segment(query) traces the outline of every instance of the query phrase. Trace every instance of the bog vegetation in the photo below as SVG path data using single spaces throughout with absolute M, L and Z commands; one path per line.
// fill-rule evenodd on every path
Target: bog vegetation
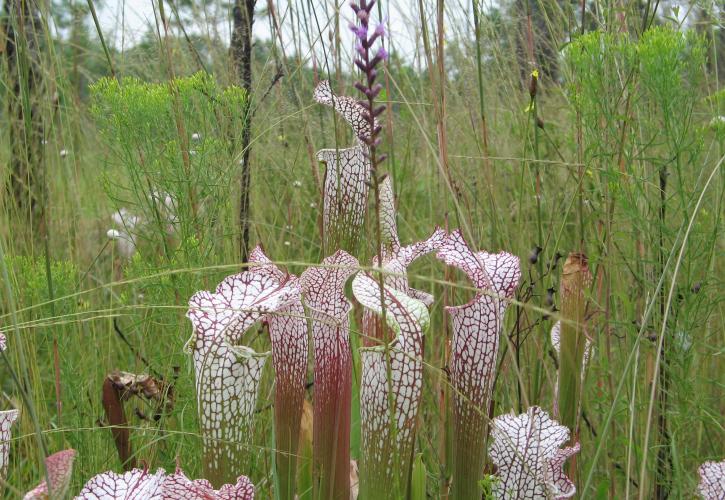
M 5 1 L 0 24 L 3 111 L 0 159 L 0 490 L 7 498 L 454 498 L 721 498 L 725 495 L 723 239 L 725 168 L 724 10 L 715 2 L 548 2 L 511 0 L 497 3 L 388 2 L 157 2 L 147 34 L 133 45 L 100 29 L 95 3 Z

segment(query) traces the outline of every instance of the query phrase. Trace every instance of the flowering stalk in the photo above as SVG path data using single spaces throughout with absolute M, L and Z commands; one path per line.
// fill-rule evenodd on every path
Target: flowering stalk
M 568 442 L 570 433 L 569 429 L 550 418 L 548 414 L 539 407 L 533 406 L 525 413 L 518 416 L 512 414 L 496 417 L 493 421 L 492 429 L 493 443 L 490 450 L 490 456 L 497 469 L 498 480 L 494 485 L 494 498 L 502 500 L 547 499 L 561 499 L 573 497 L 577 489 L 561 469 L 566 459 L 578 452 L 580 448 L 578 441 L 574 446 L 561 449 L 560 446 Z
M 422 383 L 423 334 L 429 322 L 427 307 L 434 301 L 431 295 L 410 288 L 407 277 L 407 267 L 416 259 L 438 248 L 446 236 L 442 229 L 438 229 L 426 240 L 402 248 L 398 238 L 391 178 L 385 176 L 380 183 L 379 217 L 382 237 L 382 267 L 384 279 L 383 302 L 380 298 L 380 287 L 370 274 L 359 274 L 353 281 L 353 294 L 364 307 L 362 318 L 363 348 L 361 352 L 362 364 L 361 387 L 362 455 L 360 470 L 360 488 L 365 499 L 391 495 L 405 496 L 410 470 L 415 427 Z M 395 335 L 391 342 L 385 339 L 382 323 L 385 319 Z M 393 475 L 396 468 L 403 474 Z M 376 257 L 372 265 L 379 264 Z
M 308 350 L 307 323 L 303 306 L 298 294 L 295 299 L 266 316 L 265 320 L 268 325 L 272 346 L 272 357 L 275 370 L 275 406 L 274 411 L 276 472 L 278 480 L 278 499 L 294 499 L 295 493 L 297 455 L 306 381 Z M 283 274 L 264 254 L 258 246 L 250 253 L 249 260 L 254 273 L 267 273 L 284 286 L 295 286 L 299 293 L 299 285 L 296 277 Z
M 187 314 L 194 327 L 194 334 L 186 346 L 192 354 L 195 367 L 198 408 L 203 444 L 203 466 L 206 478 L 215 485 L 231 482 L 245 465 L 250 441 L 259 384 L 263 367 L 268 353 L 257 353 L 249 347 L 237 345 L 247 330 L 265 315 L 282 307 L 299 296 L 299 289 L 293 284 L 281 283 L 273 274 L 249 271 L 227 277 L 217 288 L 216 293 L 198 292 L 189 301 L 190 308 Z
M 365 151 L 370 164 L 372 185 L 374 190 L 376 233 L 376 254 L 378 263 L 383 263 L 383 229 L 381 221 L 381 200 L 380 183 L 382 178 L 378 176 L 378 167 L 385 159 L 385 155 L 377 156 L 377 148 L 382 140 L 379 136 L 382 128 L 377 119 L 386 109 L 385 105 L 376 106 L 375 100 L 383 88 L 381 84 L 376 82 L 378 74 L 377 66 L 389 57 L 383 45 L 380 45 L 373 56 L 372 46 L 385 35 L 385 28 L 383 23 L 378 24 L 370 34 L 371 14 L 376 0 L 359 0 L 359 4 L 353 1 L 350 5 L 356 15 L 357 22 L 349 26 L 356 38 L 355 47 L 357 55 L 354 60 L 355 65 L 359 68 L 363 76 L 363 80 L 354 82 L 355 88 L 363 94 L 365 99 L 358 101 L 363 110 L 361 117 L 366 125 L 365 133 L 359 138 L 368 147 Z M 381 334 L 385 338 L 385 319 L 384 276 L 381 272 L 378 278 L 379 283 L 380 303 L 383 304 L 381 327 Z
M 311 319 L 314 360 L 313 453 L 314 499 L 348 498 L 350 494 L 350 419 L 352 363 L 349 341 L 349 313 L 351 305 L 344 295 L 344 284 L 358 266 L 358 260 L 340 249 L 331 256 L 324 259 L 321 266 L 308 268 L 300 277 L 303 300 L 310 312 Z
M 437 257 L 446 263 L 463 270 L 479 291 L 468 304 L 446 308 L 452 320 L 453 334 L 449 364 L 453 398 L 454 433 L 453 470 L 453 493 L 457 499 L 478 499 L 481 495 L 478 484 L 483 474 L 489 407 L 499 347 L 499 337 L 508 300 L 512 298 L 520 278 L 520 267 L 518 257 L 504 252 L 493 254 L 471 251 L 460 232 L 456 230 L 448 236 L 439 249 Z
M 423 335 L 429 324 L 429 315 L 426 305 L 402 292 L 386 286 L 384 290 L 385 303 L 381 305 L 378 284 L 368 273 L 357 275 L 353 281 L 353 292 L 356 298 L 367 310 L 381 317 L 383 308 L 387 311 L 386 320 L 397 337 L 390 346 L 380 345 L 361 349 L 362 377 L 360 392 L 360 405 L 362 428 L 362 452 L 360 472 L 360 490 L 364 498 L 405 497 L 412 454 L 413 440 L 422 387 L 423 357 Z M 397 469 L 403 474 L 394 474 Z

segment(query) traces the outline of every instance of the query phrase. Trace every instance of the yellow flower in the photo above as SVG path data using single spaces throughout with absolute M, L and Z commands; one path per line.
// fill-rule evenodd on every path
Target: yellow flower
M 539 73 L 538 69 L 534 69 L 531 73 L 531 77 L 535 79 L 538 79 L 539 77 Z

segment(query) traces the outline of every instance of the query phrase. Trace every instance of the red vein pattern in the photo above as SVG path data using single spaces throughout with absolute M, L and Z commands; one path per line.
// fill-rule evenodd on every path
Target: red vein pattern
M 453 334 L 449 364 L 453 398 L 454 432 L 453 487 L 456 498 L 474 498 L 478 497 L 478 481 L 482 478 L 488 413 L 499 347 L 499 337 L 508 300 L 513 297 L 520 278 L 519 258 L 503 251 L 497 254 L 471 251 L 460 231 L 456 230 L 448 236 L 439 249 L 437 257 L 449 265 L 457 267 L 465 273 L 479 291 L 471 301 L 465 305 L 446 308 L 453 325 Z
M 721 500 L 725 498 L 725 460 L 720 462 L 705 462 L 697 469 L 700 476 L 700 482 L 698 486 L 698 492 L 704 500 Z
M 72 449 L 68 449 L 56 453 L 47 457 L 45 461 L 46 467 L 51 488 L 51 494 L 48 493 L 48 483 L 44 480 L 35 488 L 27 493 L 24 497 L 24 500 L 39 500 L 58 499 L 65 498 L 67 492 L 70 485 L 74 460 L 76 455 L 76 451 Z
M 365 142 L 370 136 L 370 122 L 364 117 L 365 109 L 353 98 L 345 96 L 338 96 L 333 93 L 329 81 L 324 80 L 319 82 L 313 93 L 313 97 L 316 102 L 333 107 L 347 122 L 351 127 L 356 137 L 360 141 Z M 375 122 L 377 126 L 377 119 Z
M 535 405 L 519 416 L 513 414 L 501 415 L 493 420 L 492 431 L 493 441 L 490 451 L 491 459 L 496 466 L 499 479 L 494 485 L 494 496 L 499 499 L 514 500 L 538 500 L 571 498 L 577 489 L 563 471 L 564 462 L 580 450 L 579 443 L 563 449 L 559 448 L 569 440 L 569 429 L 552 420 L 547 413 Z
M 323 243 L 326 250 L 342 248 L 351 251 L 356 250 L 364 220 L 371 174 L 371 165 L 367 152 L 367 147 L 363 141 L 370 135 L 370 123 L 363 118 L 364 108 L 352 98 L 333 94 L 328 81 L 321 81 L 314 92 L 314 97 L 317 102 L 331 106 L 350 124 L 357 139 L 355 146 L 344 149 L 322 149 L 317 154 L 318 160 L 326 164 L 326 169 L 323 192 Z
M 11 427 L 17 419 L 19 415 L 19 411 L 14 409 L 12 410 L 0 411 L 0 480 L 4 480 L 6 476 L 8 466 L 9 454 L 9 441 L 11 437 Z
M 297 293 L 292 301 L 266 316 L 272 345 L 272 355 L 276 381 L 274 414 L 275 422 L 275 440 L 277 475 L 279 479 L 279 499 L 294 499 L 298 442 L 305 391 L 308 355 L 307 321 L 299 292 L 299 284 L 296 277 L 283 273 L 262 252 L 261 248 L 257 247 L 250 254 L 249 261 L 253 266 L 251 271 L 260 274 L 267 274 L 281 283 L 287 279 L 287 286 L 295 286 Z
M 76 498 L 76 500 L 163 500 L 163 485 L 165 478 L 165 473 L 164 469 L 159 469 L 153 475 L 146 470 L 134 469 L 121 475 L 111 471 L 99 474 L 89 480 Z
M 166 477 L 162 486 L 162 500 L 253 500 L 255 496 L 255 490 L 254 486 L 246 476 L 239 476 L 235 484 L 225 484 L 218 490 L 214 490 L 213 486 L 205 479 L 190 480 L 181 469 L 177 469 L 175 473 Z
M 423 302 L 428 308 L 432 305 L 434 298 L 431 294 L 410 288 L 407 276 L 407 268 L 417 259 L 439 248 L 447 236 L 445 231 L 437 227 L 428 239 L 403 247 L 400 243 L 398 235 L 395 211 L 394 197 L 391 178 L 389 176 L 384 178 L 380 185 L 380 203 L 379 208 L 383 246 L 382 250 L 383 270 L 386 274 L 384 280 L 385 284 Z M 382 330 L 379 318 L 369 310 L 365 308 L 362 319 L 363 345 L 368 346 L 377 345 L 382 338 Z M 373 265 L 377 265 L 377 255 L 373 260 Z
M 386 256 L 400 248 L 400 243 L 397 230 L 396 213 L 393 187 L 391 177 L 387 174 L 379 184 L 379 215 L 383 248 L 383 261 L 386 261 Z
M 300 277 L 303 299 L 312 319 L 312 333 L 314 360 L 313 449 L 315 498 L 348 498 L 350 493 L 350 476 L 349 472 L 350 454 L 350 418 L 352 362 L 349 341 L 349 313 L 351 305 L 344 295 L 344 286 L 347 280 L 356 270 L 359 265 L 357 259 L 341 250 L 324 259 L 320 267 L 310 267 Z
M 204 453 L 204 474 L 215 486 L 235 480 L 237 472 L 244 468 L 250 439 L 258 388 L 267 353 L 257 353 L 249 347 L 235 345 L 249 328 L 266 314 L 282 307 L 299 296 L 299 288 L 293 283 L 281 282 L 269 273 L 249 271 L 226 277 L 213 293 L 202 291 L 191 297 L 187 314 L 194 328 L 194 334 L 187 345 L 191 349 L 196 372 L 197 399 Z
M 402 477 L 406 478 L 412 454 L 414 434 L 422 388 L 423 356 L 423 334 L 429 323 L 429 314 L 425 303 L 407 296 L 404 292 L 385 286 L 384 293 L 386 320 L 397 336 L 387 349 L 383 346 L 361 348 L 362 375 L 360 402 L 362 429 L 362 453 L 360 469 L 360 488 L 364 498 L 379 498 L 403 495 L 408 483 L 396 484 L 395 470 L 405 471 Z M 354 278 L 352 288 L 356 299 L 372 314 L 379 318 L 382 314 L 381 300 L 379 283 L 369 275 L 360 273 Z

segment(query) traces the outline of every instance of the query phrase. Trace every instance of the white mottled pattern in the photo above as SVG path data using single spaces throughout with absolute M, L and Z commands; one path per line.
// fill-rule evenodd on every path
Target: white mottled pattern
M 323 260 L 322 267 L 310 267 L 300 276 L 304 302 L 309 309 L 312 322 L 313 347 L 315 363 L 315 403 L 324 403 L 319 399 L 335 395 L 324 385 L 335 376 L 337 367 L 347 365 L 350 359 L 349 334 L 349 313 L 351 306 L 344 293 L 345 282 L 356 270 L 359 265 L 357 259 L 343 251 L 339 251 L 333 255 Z
M 325 498 L 337 491 L 349 490 L 349 471 L 344 467 L 336 467 L 341 463 L 349 463 L 350 405 L 351 401 L 352 363 L 349 341 L 349 312 L 352 306 L 343 293 L 346 280 L 360 267 L 356 258 L 340 250 L 323 260 L 322 265 L 308 268 L 300 277 L 303 301 L 309 312 L 311 320 L 314 361 L 313 441 L 313 459 L 316 477 L 323 478 L 317 494 Z
M 386 321 L 397 336 L 386 351 L 384 345 L 361 349 L 362 375 L 360 402 L 362 429 L 363 453 L 361 468 L 364 474 L 376 475 L 375 469 L 383 474 L 392 473 L 395 461 L 407 462 L 410 456 L 421 393 L 423 364 L 422 342 L 423 334 L 429 323 L 429 314 L 425 303 L 408 296 L 403 292 L 385 286 L 384 291 Z M 379 283 L 369 275 L 361 273 L 353 279 L 352 287 L 355 297 L 366 309 L 379 318 L 382 314 L 381 299 Z M 391 438 L 391 417 L 395 425 L 396 439 L 394 445 Z M 391 412 L 389 397 L 391 389 L 393 394 L 393 408 Z
M 253 272 L 267 275 L 280 282 L 286 280 L 289 286 L 296 286 L 298 292 L 292 301 L 276 310 L 267 314 L 264 318 L 268 325 L 272 348 L 272 355 L 275 372 L 275 405 L 274 410 L 275 428 L 276 464 L 280 482 L 280 490 L 290 489 L 288 478 L 294 478 L 296 473 L 296 458 L 305 392 L 308 358 L 308 342 L 307 321 L 299 292 L 299 282 L 294 276 L 285 274 L 273 264 L 258 246 L 250 254 L 249 261 Z M 289 493 L 281 491 L 282 498 Z
M 182 470 L 178 469 L 175 473 L 166 477 L 163 483 L 163 487 L 162 496 L 163 500 L 253 500 L 255 496 L 255 490 L 254 486 L 246 476 L 239 476 L 235 484 L 225 484 L 219 490 L 215 490 L 209 481 L 203 479 L 191 480 L 186 476 Z
M 453 334 L 450 364 L 452 383 L 455 389 L 454 395 L 455 406 L 461 420 L 480 419 L 488 407 L 499 346 L 499 337 L 508 299 L 512 298 L 520 278 L 519 258 L 508 253 L 490 254 L 483 252 L 474 254 L 469 248 L 459 231 L 454 231 L 447 239 L 438 252 L 438 258 L 464 271 L 480 291 L 467 305 L 446 308 L 453 322 Z
M 61 499 L 65 497 L 69 487 L 72 476 L 73 465 L 76 455 L 76 451 L 72 449 L 68 449 L 56 453 L 47 457 L 45 461 L 48 474 L 48 478 L 51 488 L 51 494 L 48 493 L 48 483 L 44 478 L 39 485 L 24 496 L 24 500 L 34 500 Z
M 721 500 L 725 499 L 725 460 L 718 462 L 705 462 L 697 469 L 700 476 L 700 482 L 698 486 L 698 492 L 704 500 Z
M 348 123 L 351 127 L 356 137 L 361 141 L 367 141 L 370 136 L 370 123 L 364 116 L 366 112 L 365 108 L 353 98 L 345 96 L 339 96 L 334 94 L 331 88 L 329 81 L 323 80 L 317 86 L 314 91 L 313 96 L 316 102 L 333 107 Z M 375 123 L 377 126 L 377 119 Z
M 8 410 L 6 411 L 0 411 L 0 479 L 6 478 L 9 456 L 9 450 L 10 446 L 9 441 L 11 437 L 11 427 L 17 419 L 19 415 L 19 410 Z
M 267 353 L 258 354 L 248 347 L 236 345 L 251 326 L 267 314 L 299 299 L 299 288 L 294 280 L 279 280 L 274 274 L 252 270 L 227 277 L 217 288 L 215 293 L 198 292 L 189 300 L 189 310 L 187 314 L 194 328 L 194 334 L 187 345 L 191 347 L 196 373 L 197 398 L 204 452 L 204 468 L 206 477 L 215 485 L 232 480 L 245 463 L 256 404 L 258 388 Z
M 327 248 L 332 249 L 337 248 L 342 245 L 356 245 L 358 240 L 365 216 L 371 175 L 371 165 L 366 153 L 368 147 L 358 144 L 353 147 L 345 149 L 323 149 L 317 152 L 317 158 L 326 165 L 323 191 L 323 234 Z
M 474 298 L 465 305 L 445 308 L 452 319 L 453 332 L 449 368 L 452 391 L 454 419 L 454 474 L 458 474 L 458 488 L 472 489 L 482 474 L 485 451 L 484 446 L 490 401 L 504 316 L 509 300 L 513 297 L 521 275 L 518 257 L 504 252 L 493 254 L 482 252 L 474 253 L 469 247 L 460 231 L 456 230 L 448 236 L 439 249 L 437 257 L 448 264 L 459 268 L 468 276 L 478 290 Z
M 323 192 L 323 235 L 326 249 L 331 250 L 343 247 L 348 248 L 356 248 L 364 220 L 371 176 L 371 163 L 368 157 L 368 147 L 365 143 L 370 138 L 370 123 L 364 118 L 365 110 L 354 98 L 334 95 L 328 81 L 321 81 L 315 89 L 313 97 L 319 103 L 331 106 L 349 123 L 356 137 L 356 144 L 352 147 L 344 149 L 322 149 L 317 154 L 318 160 L 326 164 L 326 169 Z
M 492 432 L 493 442 L 489 453 L 494 464 L 497 468 L 498 481 L 494 484 L 494 494 L 497 499 L 514 500 L 541 500 L 571 498 L 577 490 L 574 485 L 564 473 L 562 468 L 565 460 L 579 451 L 579 442 L 572 447 L 560 449 L 569 439 L 569 429 L 552 420 L 547 413 L 535 405 L 525 413 L 517 416 L 512 414 L 502 415 L 493 419 Z
M 150 473 L 146 470 L 134 469 L 123 474 L 119 474 L 109 471 L 94 476 L 84 487 L 75 500 L 163 500 L 163 483 L 165 479 L 165 473 L 164 469 L 158 469 L 156 473 Z

